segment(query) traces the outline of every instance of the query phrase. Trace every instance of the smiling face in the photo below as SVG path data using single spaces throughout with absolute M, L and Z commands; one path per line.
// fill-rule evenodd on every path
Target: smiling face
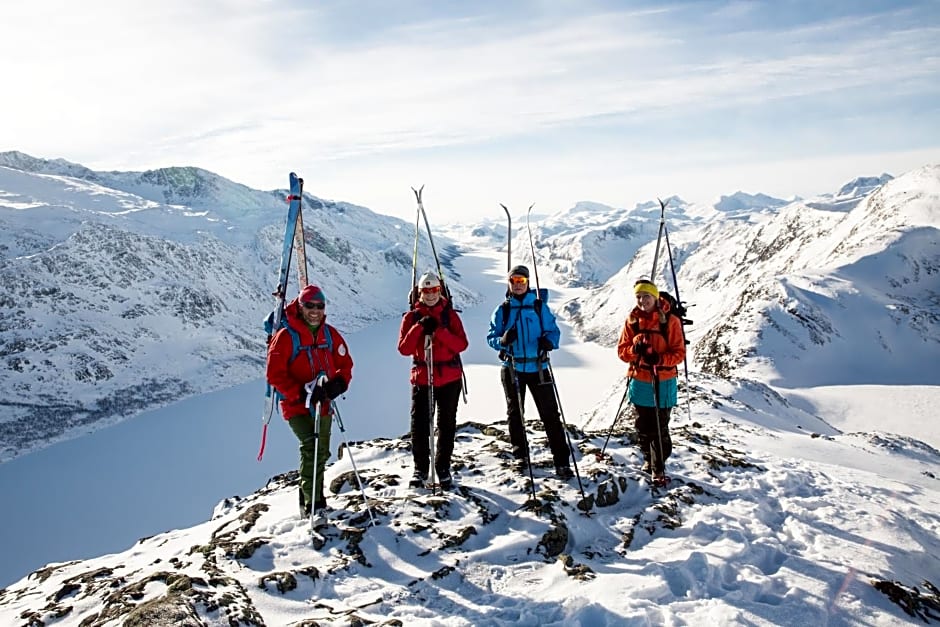
M 420 288 L 420 299 L 423 304 L 427 306 L 432 307 L 437 304 L 441 297 L 441 289 L 438 285 L 433 287 Z
M 321 301 L 311 301 L 309 302 L 302 303 L 301 310 L 302 316 L 306 323 L 312 326 L 317 326 L 321 325 L 325 316 L 325 302 Z
M 656 300 L 653 295 L 646 292 L 640 292 L 636 294 L 637 305 L 642 311 L 647 313 L 655 310 Z

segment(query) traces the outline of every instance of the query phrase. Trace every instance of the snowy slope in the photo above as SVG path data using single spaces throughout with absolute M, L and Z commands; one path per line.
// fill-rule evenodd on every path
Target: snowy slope
M 270 309 L 283 236 L 286 193 L 254 191 L 197 168 L 178 168 L 140 173 L 98 173 L 68 162 L 34 159 L 20 153 L 1 153 L 0 160 L 0 356 L 2 367 L 0 410 L 0 461 L 124 418 L 149 407 L 255 378 L 262 365 L 265 347 L 261 321 Z M 414 242 L 414 227 L 361 207 L 305 196 L 305 230 L 311 279 L 322 286 L 335 313 L 330 320 L 349 330 L 400 313 L 405 306 Z M 454 275 L 453 288 L 466 302 L 474 299 Z M 451 242 L 437 242 L 445 263 L 453 256 Z M 425 238 L 421 241 L 421 260 L 430 267 L 431 256 Z
M 126 551 L 94 559 L 47 566 L 0 592 L 0 620 L 5 624 L 111 625 L 115 624 L 276 625 L 374 623 L 420 625 L 862 624 L 901 625 L 913 620 L 880 589 L 940 580 L 940 493 L 937 485 L 940 453 L 913 440 L 883 434 L 817 435 L 815 421 L 758 386 L 737 386 L 716 379 L 698 381 L 701 394 L 694 403 L 695 422 L 677 426 L 674 480 L 668 490 L 652 495 L 646 478 L 635 470 L 639 456 L 622 424 L 614 429 L 603 458 L 596 455 L 605 444 L 606 430 L 569 433 L 579 452 L 580 484 L 555 480 L 547 452 L 536 457 L 535 500 L 531 502 L 528 479 L 509 470 L 510 453 L 504 424 L 465 423 L 459 429 L 455 457 L 459 488 L 440 497 L 402 488 L 410 473 L 409 442 L 392 438 L 356 444 L 328 469 L 330 524 L 312 537 L 297 514 L 295 473 L 277 476 L 255 494 L 223 501 L 207 523 L 146 538 Z M 936 618 L 939 598 L 922 587 L 911 611 Z M 371 513 L 365 508 L 352 471 L 350 451 L 364 481 Z M 537 451 L 548 447 L 534 421 L 529 432 Z M 767 450 L 802 450 L 800 458 Z M 806 426 L 779 428 L 794 417 Z
M 675 453 L 669 465 L 675 481 L 665 493 L 652 496 L 631 437 L 627 411 L 614 425 L 604 458 L 597 459 L 622 397 L 625 382 L 607 383 L 625 368 L 607 348 L 602 359 L 591 359 L 567 324 L 594 320 L 565 315 L 562 347 L 553 357 L 565 406 L 591 406 L 568 414 L 585 500 L 575 479 L 563 484 L 551 476 L 546 443 L 536 420 L 527 423 L 535 454 L 539 509 L 525 508 L 529 484 L 506 467 L 509 454 L 493 352 L 479 347 L 488 314 L 502 296 L 503 256 L 465 243 L 456 267 L 489 302 L 465 311 L 472 346 L 467 356 L 471 403 L 460 410 L 461 427 L 454 458 L 459 489 L 442 501 L 403 498 L 401 485 L 411 470 L 409 443 L 397 437 L 374 438 L 351 446 L 378 524 L 372 527 L 351 476 L 350 450 L 328 468 L 333 524 L 312 541 L 296 513 L 296 486 L 291 475 L 276 477 L 260 491 L 220 503 L 210 522 L 148 537 L 127 550 L 89 560 L 50 565 L 0 591 L 0 620 L 72 625 L 159 624 L 344 624 L 355 622 L 420 625 L 873 624 L 893 625 L 940 617 L 937 594 L 940 523 L 940 451 L 917 440 L 880 431 L 857 433 L 840 429 L 756 379 L 691 372 L 691 401 L 674 412 Z M 370 421 L 393 428 L 407 418 L 407 397 L 392 402 L 386 386 L 406 390 L 404 365 L 399 379 L 364 377 L 341 404 L 360 408 L 346 422 Z M 746 250 L 758 230 L 777 219 L 776 211 L 734 217 Z M 549 272 L 544 279 L 560 303 L 580 303 L 589 290 L 557 284 Z M 357 363 L 390 361 L 379 341 L 357 346 Z M 691 236 L 707 224 L 677 234 L 680 265 L 702 245 Z M 648 244 L 623 271 L 623 282 L 632 284 L 631 266 L 649 268 L 653 253 Z M 929 419 L 930 397 L 926 394 L 913 422 Z M 704 317 L 722 302 L 707 300 L 697 307 Z M 890 600 L 904 597 L 912 615 Z M 239 420 L 256 421 L 253 406 Z M 716 233 L 735 232 L 720 220 Z M 496 237 L 496 228 L 476 243 Z M 593 513 L 584 517 L 579 502 Z

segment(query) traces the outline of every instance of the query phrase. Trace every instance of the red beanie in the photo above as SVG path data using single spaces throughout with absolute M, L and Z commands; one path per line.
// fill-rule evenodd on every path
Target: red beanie
M 308 302 L 325 302 L 325 296 L 322 290 L 318 286 L 312 285 L 308 285 L 301 290 L 298 300 L 302 304 Z

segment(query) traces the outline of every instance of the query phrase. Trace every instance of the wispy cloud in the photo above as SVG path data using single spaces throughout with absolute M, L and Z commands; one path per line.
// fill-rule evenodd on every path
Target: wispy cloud
M 795 112 L 824 139 L 835 99 L 843 97 L 844 115 L 863 110 L 860 128 L 880 109 L 895 106 L 886 93 L 932 117 L 933 126 L 920 140 L 940 144 L 936 104 L 940 82 L 940 27 L 933 2 L 855 12 L 799 3 L 657 3 L 622 11 L 616 3 L 525 3 L 504 9 L 501 5 L 411 2 L 391 7 L 369 1 L 303 3 L 220 0 L 210 3 L 167 2 L 138 8 L 106 0 L 91 0 L 82 4 L 39 0 L 13 8 L 0 27 L 0 54 L 15 61 L 3 77 L 8 95 L 0 103 L 0 146 L 128 168 L 191 162 L 257 186 L 280 186 L 285 163 L 297 162 L 357 168 L 382 159 L 425 163 L 430 158 L 470 159 L 487 146 L 531 159 L 539 139 L 587 153 L 638 157 L 625 146 L 665 142 L 693 147 L 701 140 L 671 133 L 697 119 L 716 128 Z M 760 130 L 754 122 L 750 131 L 773 137 L 773 124 Z M 624 146 L 611 153 L 611 136 L 619 135 Z M 494 156 L 478 155 L 481 169 Z M 728 140 L 726 133 L 713 136 L 716 145 Z

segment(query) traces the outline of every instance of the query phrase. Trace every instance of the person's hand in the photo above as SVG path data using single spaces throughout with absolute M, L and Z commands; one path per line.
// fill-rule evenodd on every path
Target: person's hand
M 344 378 L 338 374 L 328 380 L 323 386 L 325 395 L 329 400 L 333 400 L 345 392 L 348 388 L 348 384 Z
M 641 356 L 642 361 L 648 365 L 653 366 L 658 365 L 661 359 L 660 355 L 654 350 L 650 347 L 647 347 L 647 351 L 643 354 Z
M 310 400 L 310 407 L 324 400 L 325 396 L 322 381 L 315 380 L 309 382 L 302 387 L 303 392 L 301 398 L 301 402 L 306 403 L 309 394 Z
M 515 325 L 504 332 L 499 341 L 500 345 L 505 347 L 515 342 L 518 336 L 518 334 Z
M 543 335 L 538 338 L 538 348 L 539 352 L 546 353 L 554 349 L 554 346 L 550 339 L 546 336 Z
M 507 361 L 509 360 L 509 356 L 506 351 L 501 349 L 498 353 L 498 359 L 501 361 Z
M 419 320 L 419 324 L 423 327 L 424 333 L 431 336 L 438 327 L 438 320 L 432 316 L 426 315 Z

